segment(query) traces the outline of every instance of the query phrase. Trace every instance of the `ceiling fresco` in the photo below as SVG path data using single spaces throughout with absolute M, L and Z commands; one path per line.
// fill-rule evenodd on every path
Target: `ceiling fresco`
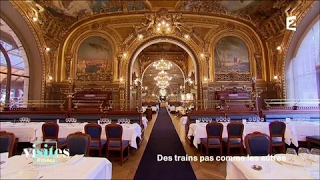
M 137 1 L 131 0 L 127 1 L 109 0 L 67 0 L 69 1 L 63 0 L 56 0 L 52 1 L 46 0 L 35 0 L 35 2 L 39 4 L 51 12 L 55 15 L 63 15 L 75 18 L 77 18 L 82 15 L 91 15 L 96 13 L 105 12 L 103 13 L 109 12 L 134 11 L 145 10 L 147 9 L 145 4 L 141 1 Z

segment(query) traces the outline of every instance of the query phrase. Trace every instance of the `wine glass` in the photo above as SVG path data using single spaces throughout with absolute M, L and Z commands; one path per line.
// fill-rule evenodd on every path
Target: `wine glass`
M 289 161 L 292 162 L 293 161 L 293 157 L 297 155 L 296 150 L 293 148 L 287 148 L 286 153 L 286 154 L 290 154 L 289 159 L 290 157 Z
M 306 161 L 310 153 L 309 149 L 307 148 L 300 148 L 299 147 L 298 152 L 299 157 L 301 157 L 303 161 L 303 165 L 305 170 L 306 170 Z
M 254 122 L 256 122 L 256 117 L 253 117 L 252 120 Z
M 230 122 L 231 120 L 231 118 L 227 118 L 227 122 Z
M 249 122 L 252 122 L 252 117 L 249 117 Z
M 314 148 L 312 148 L 310 152 L 310 154 L 313 156 L 311 157 L 315 159 L 311 159 L 313 160 L 317 163 L 319 164 L 320 158 L 320 149 Z

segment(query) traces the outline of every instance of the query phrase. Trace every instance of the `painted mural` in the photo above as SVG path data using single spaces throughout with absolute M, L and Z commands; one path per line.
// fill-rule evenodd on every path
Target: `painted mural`
M 77 61 L 77 74 L 99 73 L 107 74 L 111 73 L 112 69 L 112 62 L 113 54 L 111 46 L 109 42 L 103 38 L 101 37 L 93 36 L 95 37 L 90 37 L 83 41 L 79 48 L 78 52 Z
M 231 36 L 227 36 L 218 41 L 218 42 L 214 48 L 214 52 L 215 72 L 217 73 L 221 73 L 236 72 L 241 73 L 250 72 L 250 68 L 248 54 L 248 50 L 246 44 L 240 39 L 236 37 Z
M 104 12 L 108 12 L 131 11 L 144 10 L 146 9 L 145 4 L 141 1 L 137 1 L 131 0 L 127 1 L 109 0 L 66 0 L 56 0 L 43 2 L 42 0 L 36 0 L 34 1 L 45 7 L 55 11 L 55 14 L 60 13 L 58 14 L 63 14 L 70 17 L 77 18 L 78 18 L 79 15 L 84 14 L 91 15 L 89 14 Z

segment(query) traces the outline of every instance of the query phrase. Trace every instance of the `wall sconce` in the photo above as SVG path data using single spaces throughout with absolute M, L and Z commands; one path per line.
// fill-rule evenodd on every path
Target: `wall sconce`
M 278 76 L 276 74 L 274 77 L 274 80 L 278 80 Z
M 138 38 L 139 40 L 143 39 L 144 36 L 142 34 L 138 34 Z
M 276 48 L 279 52 L 282 48 L 281 46 L 277 46 Z
M 127 53 L 123 53 L 123 57 L 126 58 L 127 57 Z
M 256 83 L 257 77 L 253 76 L 255 77 L 252 77 L 252 82 L 255 83 Z
M 139 86 L 139 83 L 141 83 L 141 79 L 140 78 L 136 78 L 134 81 L 135 86 Z
M 202 58 L 204 58 L 205 57 L 204 53 L 201 53 L 200 56 Z
M 189 39 L 191 37 L 187 34 L 185 34 L 184 37 L 185 39 Z
M 38 21 L 38 18 L 37 17 L 33 17 L 32 19 L 34 22 Z
M 124 79 L 122 77 L 119 79 L 120 83 L 123 83 L 124 81 Z
M 73 83 L 73 79 L 70 75 L 70 77 L 68 77 L 69 84 Z

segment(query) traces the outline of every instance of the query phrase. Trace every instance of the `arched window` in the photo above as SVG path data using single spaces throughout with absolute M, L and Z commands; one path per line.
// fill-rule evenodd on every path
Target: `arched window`
M 319 73 L 317 76 L 317 67 L 318 69 L 320 64 L 319 53 L 320 52 L 319 45 L 319 33 L 320 22 L 319 20 L 314 23 L 311 26 L 305 34 L 305 36 L 302 36 L 299 42 L 302 42 L 297 47 L 294 58 L 289 62 L 288 68 L 286 72 L 287 96 L 288 99 L 319 99 L 319 90 L 320 92 L 319 83 Z
M 23 101 L 28 99 L 29 71 L 28 65 L 28 61 L 26 57 L 24 49 L 22 46 L 20 41 L 14 33 L 14 32 L 1 18 L 0 21 L 2 26 L 1 29 L 1 36 L 0 42 L 1 46 L 0 59 L 0 72 L 1 92 L 0 103 L 9 102 L 11 106 L 19 106 L 19 103 L 23 102 Z

